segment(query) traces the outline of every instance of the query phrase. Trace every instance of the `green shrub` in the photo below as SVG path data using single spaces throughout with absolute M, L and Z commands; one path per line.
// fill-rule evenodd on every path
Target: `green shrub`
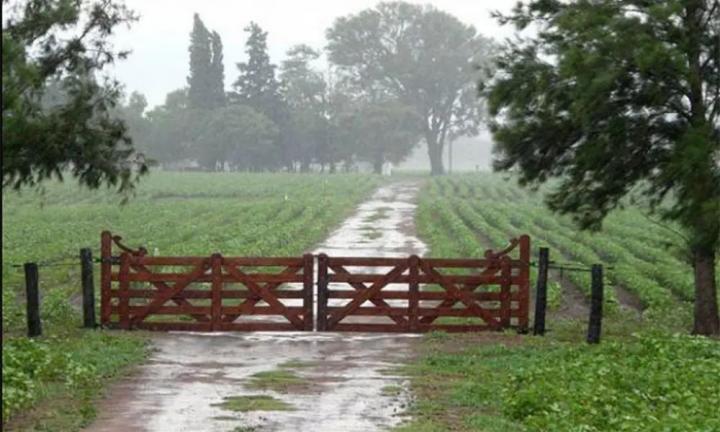
M 145 354 L 145 341 L 141 338 L 119 334 L 113 335 L 98 331 L 91 331 L 75 335 L 37 339 L 29 339 L 24 337 L 7 339 L 3 343 L 2 361 L 3 375 L 2 405 L 3 421 L 7 421 L 20 411 L 30 407 L 42 397 L 47 396 L 48 386 L 59 384 L 64 397 L 86 400 L 99 390 L 96 384 L 100 378 L 114 376 L 126 365 L 139 361 Z
M 531 365 L 515 372 L 504 389 L 504 414 L 525 424 L 533 430 L 576 431 L 720 431 L 720 344 L 709 339 L 674 335 L 676 336 L 635 336 L 631 342 L 611 342 L 592 347 L 563 348 L 540 352 Z

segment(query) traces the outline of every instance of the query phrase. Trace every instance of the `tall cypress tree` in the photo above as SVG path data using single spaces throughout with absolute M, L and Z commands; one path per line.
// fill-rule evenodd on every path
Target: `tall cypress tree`
M 257 23 L 251 22 L 245 31 L 251 34 L 246 44 L 247 62 L 237 64 L 240 74 L 234 85 L 240 103 L 250 106 L 274 120 L 278 118 L 280 100 L 279 91 L 279 83 L 275 76 L 276 65 L 271 64 L 267 47 L 267 33 L 262 30 Z
M 222 64 L 222 43 L 219 35 L 215 32 L 210 32 L 203 23 L 198 14 L 195 13 L 193 29 L 190 35 L 190 73 L 187 79 L 189 87 L 188 94 L 190 108 L 211 109 L 224 105 L 224 70 Z
M 247 62 L 237 64 L 240 72 L 238 79 L 234 84 L 238 103 L 248 106 L 268 117 L 281 131 L 272 144 L 275 148 L 272 159 L 263 160 L 263 165 L 267 168 L 276 168 L 281 165 L 290 163 L 287 159 L 288 154 L 286 137 L 287 111 L 280 93 L 280 85 L 275 75 L 276 66 L 270 63 L 267 46 L 267 34 L 256 23 L 252 22 L 245 30 L 250 35 L 246 44 Z
M 210 91 L 210 71 L 211 57 L 210 34 L 197 13 L 194 16 L 194 22 L 192 31 L 190 35 L 190 45 L 189 49 L 190 59 L 190 73 L 187 79 L 189 87 L 188 97 L 190 108 L 210 108 L 210 101 L 209 97 Z
M 225 106 L 224 76 L 223 55 L 223 47 L 221 37 L 217 32 L 213 31 L 211 35 L 211 41 L 212 57 L 210 67 L 210 97 L 213 107 Z

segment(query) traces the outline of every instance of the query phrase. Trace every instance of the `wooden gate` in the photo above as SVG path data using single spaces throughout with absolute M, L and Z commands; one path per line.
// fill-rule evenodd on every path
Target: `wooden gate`
M 208 331 L 262 331 L 267 330 L 421 332 L 434 330 L 457 331 L 499 330 L 511 327 L 525 332 L 528 322 L 530 238 L 526 235 L 513 240 L 500 252 L 486 251 L 484 259 L 443 259 L 412 256 L 404 258 L 330 257 L 324 254 L 318 255 L 317 323 L 313 315 L 314 256 L 309 254 L 294 258 L 223 257 L 219 254 L 203 257 L 167 257 L 149 256 L 145 248 L 132 249 L 122 244 L 120 237 L 103 231 L 101 245 L 101 321 L 103 326 L 125 329 Z
M 313 256 L 308 254 L 297 258 L 249 258 L 224 257 L 218 253 L 208 257 L 161 257 L 149 256 L 144 248 L 133 250 L 122 244 L 120 237 L 103 231 L 101 242 L 101 321 L 104 326 L 131 329 L 207 331 L 313 330 Z M 119 255 L 113 255 L 113 246 L 119 249 Z M 266 315 L 264 320 L 257 319 Z
M 318 257 L 318 299 L 317 330 L 328 331 L 424 332 L 433 330 L 462 331 L 497 330 L 511 327 L 525 332 L 528 323 L 530 237 L 521 236 L 500 252 L 486 251 L 484 259 L 438 259 L 413 256 L 406 258 L 376 258 L 330 257 L 323 254 Z M 514 259 L 510 255 L 512 251 L 518 252 Z

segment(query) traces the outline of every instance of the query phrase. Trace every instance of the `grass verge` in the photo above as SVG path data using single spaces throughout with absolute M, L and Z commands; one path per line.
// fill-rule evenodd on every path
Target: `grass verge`
M 69 330 L 61 335 L 35 339 L 19 338 L 10 338 L 3 341 L 3 386 L 2 403 L 4 424 L 3 431 L 74 431 L 88 425 L 95 417 L 95 404 L 107 386 L 117 378 L 127 373 L 130 366 L 140 363 L 147 354 L 146 338 L 140 333 L 118 333 L 99 330 L 95 331 Z
M 607 322 L 607 331 L 602 344 L 592 346 L 581 342 L 584 328 L 581 322 L 562 322 L 546 337 L 500 335 L 488 340 L 467 334 L 450 335 L 434 334 L 425 339 L 419 360 L 406 368 L 416 399 L 410 413 L 413 419 L 395 432 L 484 431 L 621 431 L 720 430 L 720 345 L 717 341 L 658 330 L 651 325 L 639 325 L 635 333 L 625 321 Z

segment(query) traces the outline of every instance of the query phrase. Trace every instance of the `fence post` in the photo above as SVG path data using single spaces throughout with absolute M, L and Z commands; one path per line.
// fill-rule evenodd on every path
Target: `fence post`
M 591 299 L 591 304 L 590 315 L 587 338 L 587 342 L 591 344 L 599 343 L 601 332 L 602 317 L 603 295 L 604 288 L 603 283 L 603 269 L 602 265 L 594 264 L 591 271 L 592 276 Z
M 500 312 L 500 320 L 502 328 L 509 328 L 511 324 L 511 299 L 512 267 L 511 260 L 508 256 L 503 256 L 500 263 L 501 271 Z
M 108 231 L 103 231 L 101 235 L 101 280 L 100 284 L 101 300 L 101 308 L 100 312 L 101 318 L 101 325 L 106 326 L 110 324 L 111 310 L 111 305 L 112 283 L 111 275 L 112 271 L 112 234 Z
M 222 330 L 222 299 L 223 277 L 222 271 L 223 262 L 223 258 L 220 253 L 216 253 L 211 256 L 211 314 L 210 331 L 215 331 Z
M 24 263 L 24 269 L 26 285 L 26 312 L 28 333 L 28 337 L 33 337 L 40 336 L 42 332 L 41 326 L 39 294 L 39 282 L 38 267 L 36 263 Z
M 304 254 L 303 257 L 303 327 L 304 331 L 313 331 L 313 322 L 314 278 L 314 258 L 312 254 Z
M 419 285 L 418 281 L 419 273 L 419 264 L 420 258 L 416 255 L 412 255 L 409 259 L 409 294 L 408 307 L 409 331 L 418 331 L 419 311 Z
M 129 294 L 130 296 L 129 289 L 130 284 L 129 279 L 129 273 L 131 256 L 128 252 L 123 252 L 120 257 L 119 286 L 118 293 L 119 297 L 118 306 L 118 311 L 120 328 L 126 330 L 130 330 Z
M 83 306 L 83 328 L 96 328 L 95 303 L 95 298 L 94 285 L 93 270 L 92 253 L 90 248 L 82 248 L 80 251 L 82 290 Z
M 538 271 L 536 290 L 536 296 L 533 335 L 544 335 L 545 331 L 545 324 L 547 301 L 547 283 L 549 260 L 549 248 L 544 247 L 539 249 Z
M 518 331 L 521 333 L 527 333 L 529 325 L 529 312 L 530 266 L 531 244 L 531 238 L 527 235 L 522 235 L 519 239 L 519 258 L 521 262 L 517 277 L 518 293 L 519 297 L 518 304 Z
M 318 256 L 318 280 L 317 285 L 318 289 L 317 300 L 317 331 L 327 331 L 327 314 L 328 292 L 328 257 L 325 253 Z

